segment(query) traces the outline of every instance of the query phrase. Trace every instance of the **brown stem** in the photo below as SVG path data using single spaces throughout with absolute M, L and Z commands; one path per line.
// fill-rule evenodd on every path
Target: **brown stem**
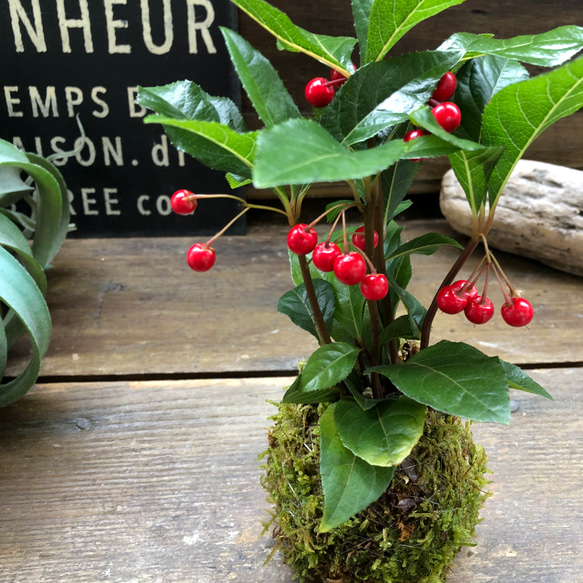
M 427 312 L 423 322 L 421 336 L 420 349 L 426 348 L 429 344 L 431 327 L 437 311 L 437 294 L 441 288 L 452 283 L 455 278 L 465 263 L 479 244 L 479 238 L 477 239 L 471 239 L 466 246 L 464 250 L 445 277 L 438 289 Z
M 313 282 L 305 255 L 299 255 L 298 257 L 304 283 L 309 302 L 314 316 L 319 337 L 322 344 L 330 344 L 332 341 L 328 331 L 326 327 L 322 313 L 318 303 Z
M 380 325 L 380 317 L 377 302 L 375 301 L 367 301 L 371 319 L 371 366 L 374 367 L 380 365 L 380 346 L 379 342 L 381 330 Z M 379 374 L 378 372 L 371 372 L 371 380 L 373 396 L 376 399 L 383 399 L 384 393 Z

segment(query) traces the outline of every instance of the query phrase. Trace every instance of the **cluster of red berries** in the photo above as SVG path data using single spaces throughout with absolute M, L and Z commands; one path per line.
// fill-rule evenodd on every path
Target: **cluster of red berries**
M 429 102 L 432 107 L 432 113 L 436 121 L 443 129 L 449 133 L 453 133 L 459 126 L 461 122 L 461 112 L 456 104 L 450 101 L 454 94 L 457 86 L 457 81 L 455 75 L 449 71 L 442 76 L 435 89 Z M 408 142 L 418 137 L 429 134 L 429 132 L 423 129 L 416 129 L 407 133 L 404 137 L 404 141 Z
M 321 108 L 325 107 L 331 103 L 335 95 L 335 88 L 342 86 L 347 79 L 344 75 L 332 68 L 330 74 L 330 79 L 319 77 L 313 79 L 305 86 L 305 97 L 309 104 L 316 108 Z
M 288 248 L 297 255 L 306 255 L 312 252 L 312 262 L 317 269 L 324 272 L 333 272 L 338 280 L 345 285 L 353 285 L 360 284 L 360 291 L 366 299 L 373 301 L 381 300 L 387 295 L 389 287 L 388 281 L 385 275 L 374 272 L 367 274 L 367 263 L 363 254 L 365 247 L 364 226 L 357 229 L 352 237 L 352 244 L 361 251 L 350 251 L 343 253 L 337 244 L 327 240 L 318 244 L 318 236 L 314 229 L 305 224 L 298 224 L 290 229 L 287 239 Z M 375 247 L 378 243 L 378 235 L 375 231 L 374 240 Z
M 492 318 L 495 310 L 492 301 L 484 295 L 480 296 L 475 286 L 470 282 L 460 280 L 444 287 L 437 294 L 437 304 L 441 311 L 448 314 L 455 314 L 463 312 L 468 320 L 475 324 L 484 324 Z M 526 299 L 518 297 L 508 297 L 500 309 L 503 320 L 511 326 L 520 327 L 528 325 L 531 321 L 534 315 L 533 307 Z

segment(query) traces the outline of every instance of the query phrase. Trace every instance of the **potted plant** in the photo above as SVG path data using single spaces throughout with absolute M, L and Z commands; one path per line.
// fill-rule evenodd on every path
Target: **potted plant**
M 38 378 L 41 361 L 48 348 L 51 334 L 51 318 L 45 298 L 47 287 L 45 272 L 61 247 L 69 230 L 70 209 L 67 189 L 61 174 L 49 160 L 32 153 L 24 153 L 5 140 L 0 140 L 0 379 L 3 379 L 8 361 L 8 350 L 24 333 L 29 335 L 32 349 L 29 361 L 25 367 L 15 378 L 9 379 L 0 384 L 0 406 L 8 405 L 21 397 L 31 388 Z
M 510 422 L 509 387 L 551 398 L 549 394 L 515 365 L 486 355 L 466 343 L 443 341 L 430 344 L 431 324 L 438 309 L 483 326 L 497 311 L 488 297 L 488 286 L 500 285 L 505 299 L 499 314 L 509 325 L 508 334 L 532 321 L 533 306 L 518 294 L 488 246 L 487 237 L 505 183 L 528 146 L 551 124 L 583 106 L 583 59 L 571 60 L 583 47 L 583 28 L 568 25 L 543 34 L 500 40 L 489 35 L 455 34 L 434 50 L 392 57 L 389 50 L 417 23 L 463 1 L 356 0 L 352 1 L 356 38 L 318 36 L 294 25 L 284 13 L 261 0 L 232 1 L 273 35 L 282 49 L 305 53 L 322 63 L 322 76 L 307 81 L 305 95 L 314 115 L 303 117 L 272 65 L 244 39 L 229 29 L 221 29 L 236 72 L 264 127 L 250 132 L 233 101 L 209 95 L 190 81 L 139 90 L 139 103 L 157 113 L 144 121 L 163 124 L 173 144 L 212 168 L 224 171 L 232 188 L 248 184 L 273 190 L 290 225 L 287 241 L 294 289 L 283 295 L 277 308 L 320 342 L 282 398 L 269 437 L 264 483 L 275 506 L 273 517 L 278 546 L 301 580 L 411 583 L 444 581 L 454 555 L 470 541 L 485 497 L 486 457 L 481 447 L 473 443 L 467 421 Z M 439 234 L 429 233 L 403 243 L 397 217 L 410 203 L 405 196 L 424 158 L 448 155 L 472 212 L 473 235 L 465 246 Z M 425 308 L 406 288 L 412 277 L 411 254 L 432 254 L 442 245 L 460 246 L 459 258 L 436 286 L 432 304 Z M 321 217 L 303 221 L 301 207 L 311 184 L 322 181 L 346 181 L 354 197 L 332 202 Z M 187 262 L 194 271 L 207 272 L 216 261 L 212 243 L 223 231 L 208 241 L 194 244 L 187 252 Z M 206 196 L 182 189 L 172 196 L 172 207 L 178 214 L 190 214 Z M 474 272 L 458 276 L 478 247 L 482 256 Z M 362 226 L 349 226 L 345 215 L 350 208 L 361 212 Z M 554 68 L 532 79 L 523 64 Z M 257 206 L 240 199 L 242 214 Z M 330 223 L 321 239 L 313 227 Z

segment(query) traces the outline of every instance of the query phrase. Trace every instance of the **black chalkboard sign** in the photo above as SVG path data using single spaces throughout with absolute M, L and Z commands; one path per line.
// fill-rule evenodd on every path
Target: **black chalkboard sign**
M 194 216 L 180 217 L 170 212 L 169 199 L 174 190 L 182 188 L 201 193 L 231 192 L 223 173 L 211 171 L 170 146 L 161 126 L 145 125 L 142 121 L 146 111 L 135 102 L 136 87 L 161 85 L 178 80 L 191 79 L 212 95 L 231 96 L 237 102 L 239 89 L 218 26 L 236 27 L 236 12 L 229 0 L 4 0 L 0 5 L 0 53 L 3 65 L 1 71 L 0 136 L 25 150 L 47 156 L 80 148 L 78 152 L 66 161 L 55 159 L 70 189 L 72 218 L 81 237 L 162 236 L 215 233 L 239 210 L 236 201 L 214 198 L 201 204 Z M 243 233 L 245 221 L 240 221 L 229 233 Z M 78 116 L 87 137 L 80 137 L 76 116 Z

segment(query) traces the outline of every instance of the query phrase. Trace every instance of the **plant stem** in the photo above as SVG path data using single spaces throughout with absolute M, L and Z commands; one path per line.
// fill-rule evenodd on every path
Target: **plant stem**
M 464 250 L 445 277 L 438 289 L 427 312 L 423 322 L 421 336 L 420 349 L 426 348 L 429 344 L 431 327 L 437 311 L 437 294 L 441 288 L 452 283 L 454 279 L 480 242 L 479 238 L 472 238 L 468 243 Z
M 308 264 L 305 255 L 299 255 L 298 257 L 304 283 L 309 302 L 312 309 L 319 337 L 322 344 L 330 344 L 332 341 L 324 321 L 323 315 L 319 306 Z

